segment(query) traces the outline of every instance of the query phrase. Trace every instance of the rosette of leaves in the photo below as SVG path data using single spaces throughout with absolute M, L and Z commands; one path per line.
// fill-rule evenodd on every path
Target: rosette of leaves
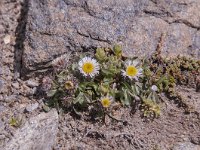
M 159 104 L 154 101 L 155 100 L 143 98 L 141 108 L 142 113 L 143 111 L 143 115 L 144 117 L 153 118 L 160 116 L 160 112 L 161 112 Z
M 137 83 L 130 84 L 126 82 L 123 82 L 120 86 L 121 88 L 119 93 L 118 94 L 120 100 L 122 104 L 128 106 L 132 104 L 137 100 L 140 99 L 141 89 L 141 84 L 136 82 Z
M 108 49 L 102 48 L 97 48 L 95 56 L 96 58 L 100 63 L 101 67 L 101 72 L 103 77 L 110 78 L 114 78 L 119 74 L 121 70 L 122 59 L 122 50 L 120 46 L 116 45 L 112 49 L 106 48 Z
M 93 108 L 101 106 L 100 98 L 108 95 L 112 97 L 115 101 L 120 101 L 123 105 L 128 106 L 136 103 L 136 101 L 139 101 L 146 113 L 152 113 L 158 116 L 158 108 L 156 105 L 158 101 L 158 97 L 156 92 L 153 93 L 149 88 L 154 84 L 159 87 L 160 91 L 164 88 L 168 87 L 170 83 L 168 83 L 169 79 L 168 76 L 162 77 L 164 70 L 161 66 L 159 70 L 154 70 L 146 63 L 142 62 L 142 66 L 144 70 L 143 76 L 137 81 L 126 78 L 121 76 L 122 65 L 126 59 L 132 60 L 136 58 L 126 58 L 122 56 L 122 51 L 121 46 L 116 45 L 112 48 L 97 48 L 95 55 L 95 57 L 98 62 L 100 66 L 100 70 L 98 75 L 93 78 L 80 76 L 78 69 L 77 63 L 70 64 L 67 68 L 60 70 L 56 73 L 52 82 L 44 82 L 52 84 L 47 86 L 52 88 L 47 91 L 47 96 L 51 98 L 50 105 L 58 108 L 60 105 L 67 106 L 82 106 L 79 108 L 89 108 L 91 105 Z M 66 101 L 70 103 L 66 105 L 64 103 Z M 145 100 L 152 100 L 152 102 L 147 101 Z M 73 101 L 69 101 L 70 98 Z M 56 63 L 57 61 L 53 62 Z
M 122 51 L 120 46 L 114 46 L 114 48 L 113 49 L 109 48 L 97 48 L 95 55 L 95 57 L 99 63 L 101 68 L 100 73 L 98 76 L 93 79 L 87 80 L 80 82 L 76 91 L 75 94 L 74 104 L 87 105 L 93 104 L 96 103 L 101 96 L 110 95 L 114 97 L 117 91 L 117 89 L 112 85 L 118 80 L 118 76 L 121 70 L 121 57 Z

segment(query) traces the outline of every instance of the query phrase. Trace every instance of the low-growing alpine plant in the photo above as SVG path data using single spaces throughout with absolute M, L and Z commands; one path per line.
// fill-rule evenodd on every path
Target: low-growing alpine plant
M 161 113 L 159 102 L 159 93 L 166 91 L 173 87 L 176 81 L 177 75 L 174 77 L 171 70 L 174 65 L 169 68 L 165 65 L 158 61 L 153 57 L 146 59 L 139 59 L 136 57 L 130 57 L 130 58 L 123 56 L 121 47 L 117 45 L 112 48 L 97 48 L 95 54 L 87 54 L 79 56 L 73 56 L 73 61 L 71 54 L 66 54 L 56 59 L 52 62 L 53 70 L 53 76 L 49 77 L 44 77 L 42 81 L 42 88 L 46 93 L 50 100 L 48 104 L 60 108 L 60 107 L 68 109 L 73 108 L 74 112 L 85 110 L 95 109 L 98 114 L 103 117 L 108 113 L 109 117 L 114 105 L 121 103 L 122 106 L 127 106 L 131 107 L 138 105 L 144 117 L 158 117 Z M 158 65 L 159 62 L 162 65 Z

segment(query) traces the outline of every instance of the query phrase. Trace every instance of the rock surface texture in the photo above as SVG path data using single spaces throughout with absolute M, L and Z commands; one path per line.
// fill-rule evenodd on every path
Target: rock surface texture
M 130 125 L 119 122 L 113 122 L 111 118 L 106 118 L 104 123 L 94 121 L 88 116 L 77 118 L 69 113 L 59 114 L 54 110 L 47 113 L 43 113 L 43 102 L 44 98 L 39 96 L 41 91 L 37 88 L 43 75 L 42 71 L 47 67 L 53 59 L 65 53 L 74 52 L 83 52 L 92 51 L 99 47 L 105 47 L 117 44 L 122 45 L 125 55 L 136 55 L 141 56 L 148 55 L 155 51 L 159 44 L 163 55 L 171 57 L 180 54 L 200 59 L 200 0 L 0 0 L 0 149 L 4 150 L 48 150 L 53 149 L 57 150 L 68 149 L 136 149 L 140 150 L 147 149 L 191 149 L 199 149 L 200 141 L 200 103 L 199 99 L 200 95 L 195 90 L 187 87 L 179 88 L 179 92 L 186 100 L 186 104 L 191 105 L 192 112 L 188 114 L 171 101 L 164 98 L 164 103 L 161 105 L 162 113 L 160 117 L 151 122 L 145 122 L 138 111 L 133 115 L 129 113 L 129 108 L 121 108 L 117 110 L 114 117 L 127 121 Z M 14 125 L 11 122 L 13 118 L 21 123 Z
M 200 146 L 199 145 L 195 145 L 191 143 L 187 142 L 183 143 L 180 143 L 175 146 L 174 146 L 173 150 L 199 150 L 200 148 Z
M 8 95 L 11 93 L 10 89 L 11 83 L 13 79 L 14 75 L 13 73 L 14 67 L 14 55 L 15 47 L 14 49 L 15 41 L 15 30 L 18 24 L 17 23 L 17 19 L 18 19 L 20 15 L 20 11 L 21 7 L 20 2 L 18 1 L 9 2 L 9 0 L 1 0 L 0 3 L 0 100 L 1 102 L 4 98 L 2 94 Z
M 116 0 L 36 0 L 30 0 L 27 19 L 26 36 L 24 44 L 23 67 L 29 70 L 35 70 L 43 67 L 54 58 L 64 53 L 71 51 L 83 51 L 92 50 L 98 47 L 110 46 L 117 43 L 122 45 L 125 54 L 138 55 L 140 56 L 147 55 L 155 51 L 162 34 L 162 45 L 161 49 L 164 55 L 171 56 L 177 55 L 179 54 L 192 56 L 196 58 L 200 58 L 200 12 L 200 0 Z
M 53 110 L 48 113 L 42 113 L 37 116 L 30 118 L 31 119 L 27 122 L 26 122 L 24 126 L 17 131 L 16 132 L 14 135 L 14 136 L 10 142 L 6 145 L 5 150 L 51 150 L 55 143 L 56 139 L 56 135 L 58 131 L 58 115 L 56 110 Z

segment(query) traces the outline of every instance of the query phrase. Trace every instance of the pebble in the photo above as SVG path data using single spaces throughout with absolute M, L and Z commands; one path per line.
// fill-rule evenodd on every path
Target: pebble
M 193 144 L 200 145 L 200 137 L 191 137 L 191 141 Z
M 0 91 L 3 87 L 4 85 L 4 80 L 0 80 Z
M 20 73 L 19 72 L 15 72 L 14 75 L 14 79 L 21 80 L 19 79 L 20 77 Z
M 39 104 L 37 103 L 33 103 L 35 104 L 28 104 L 26 107 L 26 111 L 31 112 L 38 108 L 39 106 Z
M 5 126 L 3 121 L 1 119 L 0 121 L 0 133 L 2 133 L 3 129 L 4 131 Z
M 6 136 L 1 134 L 0 135 L 0 140 L 2 140 L 6 138 Z
M 19 89 L 19 83 L 18 82 L 14 82 L 13 84 L 12 82 L 12 86 L 16 89 Z
M 3 95 L 0 95 L 0 101 L 3 101 L 4 99 Z
M 5 101 L 6 102 L 11 102 L 17 100 L 17 97 L 19 96 L 15 95 L 9 95 L 11 96 L 6 96 Z
M 2 113 L 6 108 L 5 107 L 0 105 L 0 113 Z
M 10 35 L 6 35 L 4 38 L 4 42 L 5 44 L 9 44 L 11 41 L 11 36 Z
M 22 84 L 21 89 L 21 94 L 24 96 L 30 95 L 32 89 L 31 88 L 24 84 Z
M 39 83 L 37 81 L 31 80 L 27 80 L 26 82 L 27 86 L 32 87 L 32 88 L 35 87 L 39 86 Z
M 37 92 L 37 88 L 35 86 L 32 90 L 32 94 L 35 94 Z

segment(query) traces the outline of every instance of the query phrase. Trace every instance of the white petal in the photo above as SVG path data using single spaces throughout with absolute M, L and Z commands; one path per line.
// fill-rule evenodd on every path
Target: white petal
M 138 72 L 143 72 L 143 69 L 141 68 L 137 69 L 140 71 Z
M 78 65 L 81 67 L 82 67 L 83 63 L 82 61 L 79 61 Z
M 138 60 L 134 60 L 132 63 L 133 66 L 137 66 L 139 63 L 139 61 Z

